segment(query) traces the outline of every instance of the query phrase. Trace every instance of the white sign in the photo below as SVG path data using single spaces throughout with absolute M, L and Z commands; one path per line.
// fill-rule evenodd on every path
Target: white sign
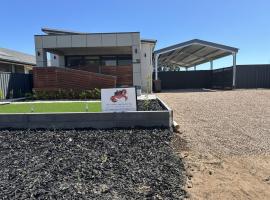
M 137 110 L 136 97 L 136 92 L 135 88 L 113 88 L 109 89 L 101 89 L 101 93 L 102 111 L 105 112 L 120 112 L 131 111 L 135 111 Z

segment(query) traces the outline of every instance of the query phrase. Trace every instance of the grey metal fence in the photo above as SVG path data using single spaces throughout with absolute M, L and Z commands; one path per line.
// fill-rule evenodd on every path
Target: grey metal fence
M 162 89 L 188 89 L 193 88 L 191 89 L 200 88 L 211 88 L 211 78 L 212 74 L 210 70 L 204 70 L 200 71 L 181 71 L 177 72 L 173 71 L 167 72 L 159 72 L 158 76 L 161 81 L 161 85 Z
M 213 70 L 212 71 L 212 88 L 219 89 L 230 89 L 232 88 L 233 80 L 233 68 L 231 67 L 227 67 L 229 68 L 224 68 Z
M 12 73 L 0 72 L 0 95 L 1 99 L 15 98 L 24 97 L 26 93 L 28 93 L 32 92 L 33 83 L 33 79 L 32 74 Z
M 268 64 L 264 65 L 237 65 L 236 72 L 236 88 L 270 88 L 270 65 Z
M 166 72 L 159 72 L 159 78 L 161 82 L 162 89 L 170 89 L 205 88 L 228 89 L 232 89 L 233 73 L 233 68 L 228 66 L 227 68 L 223 68 L 212 70 L 198 71 Z M 270 63 L 265 65 L 237 65 L 236 70 L 236 88 L 270 88 Z

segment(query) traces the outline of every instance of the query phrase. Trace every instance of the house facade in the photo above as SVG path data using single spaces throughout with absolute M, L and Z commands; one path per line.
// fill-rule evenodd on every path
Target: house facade
M 37 67 L 33 70 L 34 76 L 34 89 L 78 89 L 104 88 L 109 87 L 138 86 L 144 91 L 152 91 L 152 74 L 153 70 L 152 57 L 156 41 L 154 40 L 147 40 L 141 39 L 139 32 L 98 33 L 81 33 L 66 31 L 51 29 L 42 29 L 45 35 L 35 35 L 35 46 Z
M 9 49 L 4 48 L 0 48 L 0 72 L 20 73 L 27 73 L 31 72 L 33 67 L 36 65 L 36 61 L 35 56 L 17 51 Z

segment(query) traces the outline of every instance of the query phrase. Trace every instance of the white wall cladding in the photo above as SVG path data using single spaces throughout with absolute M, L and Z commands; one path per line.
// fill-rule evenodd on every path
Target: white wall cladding
M 116 38 L 116 34 L 102 34 L 102 46 L 106 47 L 111 46 L 117 46 Z
M 140 33 L 132 33 L 132 44 L 135 45 L 140 45 Z
M 90 34 L 92 35 L 87 35 L 87 47 L 97 47 L 102 46 L 102 39 L 101 34 Z
M 117 46 L 131 46 L 132 44 L 132 40 L 133 42 L 132 38 L 132 34 L 126 33 L 121 33 L 117 34 Z
M 42 45 L 43 41 L 42 43 L 43 37 L 41 36 L 35 36 L 35 46 L 36 50 L 37 48 L 41 49 L 43 47 L 43 43 Z
M 35 41 L 36 49 L 39 48 L 60 48 L 81 47 L 104 47 L 127 46 L 132 46 L 136 45 L 139 50 L 140 48 L 140 34 L 138 33 L 102 33 L 98 34 L 91 34 L 69 35 L 51 35 L 35 36 Z
M 153 70 L 152 57 L 153 49 L 155 45 L 152 43 L 150 43 L 142 42 L 141 49 L 141 73 L 142 87 L 142 91 L 145 92 L 151 92 L 152 90 L 152 76 Z
M 71 42 L 71 46 L 74 47 L 86 47 L 86 35 L 72 35 Z
M 141 64 L 139 63 L 134 63 L 133 66 L 133 72 L 138 73 L 142 72 L 141 71 Z
M 71 35 L 67 35 L 65 36 L 57 36 L 57 46 L 58 48 L 71 47 L 71 42 L 72 38 L 71 40 Z
M 43 45 L 41 46 L 44 48 L 53 48 L 57 47 L 56 40 L 56 36 L 43 36 L 42 41 Z

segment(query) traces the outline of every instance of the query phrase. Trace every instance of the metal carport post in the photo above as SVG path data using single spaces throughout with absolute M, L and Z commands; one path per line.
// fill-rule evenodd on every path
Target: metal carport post
M 234 52 L 232 53 L 233 57 L 233 80 L 232 87 L 235 88 L 236 84 L 236 53 Z
M 159 54 L 155 54 L 155 80 L 158 80 L 158 60 Z

